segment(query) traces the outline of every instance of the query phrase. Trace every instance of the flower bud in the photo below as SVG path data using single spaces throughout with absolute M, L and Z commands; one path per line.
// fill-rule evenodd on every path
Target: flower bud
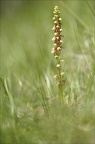
M 51 19 L 55 20 L 55 17 L 54 17 Z
M 53 54 L 56 52 L 53 50 L 50 52 Z
M 53 26 L 52 30 L 55 30 L 55 26 Z
M 53 42 L 55 39 L 55 35 L 52 39 Z
M 56 32 L 55 31 L 54 36 L 57 36 L 58 34 L 58 32 Z
M 61 67 L 61 65 L 59 64 L 57 64 L 57 68 Z
M 60 39 L 60 43 L 63 43 L 62 39 L 61 41 Z
M 59 25 L 58 25 L 55 27 L 59 28 Z
M 65 75 L 64 74 L 64 72 L 61 72 L 61 76 Z
M 58 58 L 57 54 L 56 56 L 55 54 L 55 58 Z
M 59 18 L 59 21 L 63 20 L 61 19 L 63 18 Z
M 52 45 L 57 46 L 57 44 L 55 43 Z
M 53 16 L 57 18 L 58 16 L 59 15 L 55 15 Z
M 62 49 L 60 48 L 59 46 L 57 49 L 58 51 Z
M 55 21 L 54 20 L 54 24 L 57 24 L 59 22 Z
M 63 29 L 60 29 L 60 33 L 62 30 Z
M 64 60 L 62 59 L 60 59 L 60 62 L 64 62 Z

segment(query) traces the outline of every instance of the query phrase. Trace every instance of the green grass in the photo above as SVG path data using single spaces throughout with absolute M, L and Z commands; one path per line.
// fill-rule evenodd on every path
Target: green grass
M 2 5 L 1 14 L 1 32 L 0 37 L 1 45 L 1 49 L 0 92 L 0 128 L 1 126 L 0 134 L 0 138 L 1 144 L 70 144 L 95 144 L 95 139 L 94 137 L 95 133 L 95 86 L 95 32 L 94 24 L 95 22 L 95 18 L 94 1 L 87 0 L 87 1 L 74 0 L 54 1 L 19 1 L 11 1 L 5 2 L 2 0 L 1 5 Z M 53 36 L 53 32 L 51 30 L 53 26 L 53 22 L 52 20 L 53 14 L 52 12 L 55 5 L 59 6 L 61 13 L 62 21 L 63 25 L 62 26 L 64 37 L 64 47 L 63 51 L 62 56 L 64 60 L 63 68 L 65 72 L 65 77 L 66 81 L 65 88 L 65 99 L 67 99 L 67 104 L 60 104 L 57 85 L 53 77 L 56 73 L 56 61 L 52 55 L 51 51 L 53 44 L 51 40 Z

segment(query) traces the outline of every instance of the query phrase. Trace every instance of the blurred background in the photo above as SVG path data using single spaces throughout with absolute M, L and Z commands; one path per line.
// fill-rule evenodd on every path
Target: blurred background
M 15 144 L 19 143 L 20 144 L 26 143 L 27 144 L 60 144 L 64 143 L 77 144 L 78 140 L 80 144 L 94 144 L 94 126 L 95 110 L 94 112 L 95 94 L 95 48 L 95 1 L 93 0 L 18 0 L 0 0 L 0 6 L 1 10 L 0 17 L 1 30 L 0 35 L 1 48 L 0 77 L 1 101 L 1 114 L 0 118 L 1 128 L 1 134 L 0 138 L 2 144 L 13 144 L 15 139 Z M 48 101 L 54 99 L 58 94 L 56 83 L 53 78 L 56 73 L 56 61 L 54 57 L 51 53 L 53 45 L 52 39 L 53 35 L 53 31 L 51 30 L 53 26 L 53 10 L 55 5 L 59 6 L 60 12 L 61 12 L 60 16 L 62 19 L 62 27 L 63 31 L 62 34 L 64 35 L 63 44 L 64 48 L 62 52 L 62 57 L 64 60 L 63 68 L 65 72 L 65 78 L 67 82 L 65 89 L 65 93 L 69 96 L 70 106 L 74 103 L 79 100 L 79 103 L 77 104 L 77 108 L 69 110 L 66 107 L 62 112 L 62 109 L 58 106 L 52 102 L 53 108 L 50 108 Z M 56 124 L 51 118 L 55 115 L 57 115 Z M 49 118 L 43 113 L 51 113 Z M 64 131 L 62 128 L 63 125 Z M 68 129 L 70 130 L 68 133 Z

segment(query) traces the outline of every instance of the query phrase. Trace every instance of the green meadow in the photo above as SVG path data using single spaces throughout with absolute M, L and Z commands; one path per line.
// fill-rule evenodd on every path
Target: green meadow
M 95 144 L 95 26 L 95 4 L 94 0 L 25 0 L 21 1 L 15 0 L 7 0 L 9 1 L 1 0 L 0 9 L 1 10 L 0 17 L 0 130 L 0 143 L 3 144 Z M 63 88 L 65 95 L 64 97 L 65 101 L 60 103 L 59 91 L 54 78 L 52 77 L 57 73 L 56 64 L 56 60 L 51 52 L 53 45 L 52 38 L 54 34 L 52 28 L 54 25 L 52 18 L 53 18 L 53 10 L 56 5 L 60 8 L 60 15 L 62 19 L 62 34 L 64 35 L 63 42 L 63 49 L 61 55 L 64 60 L 64 62 L 62 66 L 65 73 L 64 76 L 66 82 Z

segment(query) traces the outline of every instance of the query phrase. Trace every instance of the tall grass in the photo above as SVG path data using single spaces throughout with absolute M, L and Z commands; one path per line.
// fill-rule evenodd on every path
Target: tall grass
M 1 127 L 0 134 L 0 138 L 1 144 L 71 144 L 94 144 L 95 142 L 94 133 L 95 135 L 95 121 L 94 123 L 95 115 L 95 61 L 94 63 L 95 56 L 94 25 L 95 21 L 94 12 L 94 1 L 69 1 L 26 1 L 22 2 L 14 1 L 4 3 L 2 0 L 1 23 L 1 33 L 0 37 L 1 41 L 1 60 L 0 83 L 0 123 Z M 65 91 L 65 95 L 67 99 L 67 104 L 60 104 L 59 100 L 58 90 L 53 77 L 56 72 L 56 62 L 51 54 L 52 44 L 51 37 L 52 39 L 53 33 L 50 31 L 53 25 L 52 20 L 53 15 L 52 12 L 55 5 L 58 5 L 60 9 L 63 23 L 62 27 L 64 35 L 64 52 L 61 54 L 64 58 L 64 68 L 66 80 Z

